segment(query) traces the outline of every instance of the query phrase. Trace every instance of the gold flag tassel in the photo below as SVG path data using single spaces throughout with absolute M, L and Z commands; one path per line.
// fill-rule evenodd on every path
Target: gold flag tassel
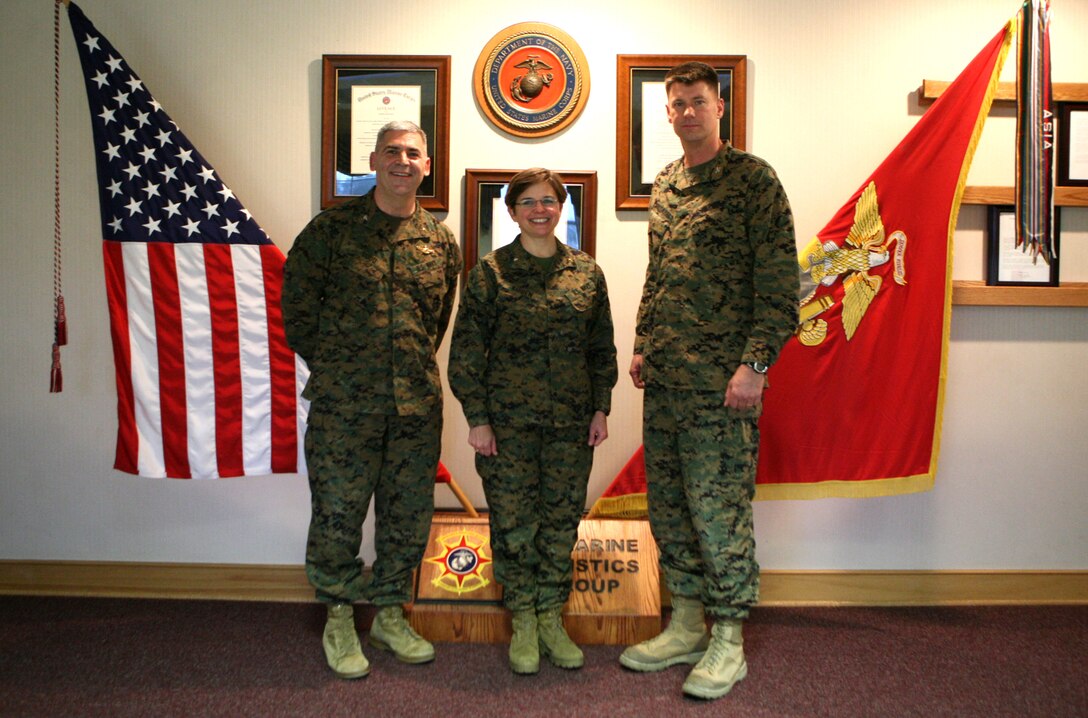
M 52 346 L 52 361 L 50 381 L 50 393 L 60 393 L 63 388 L 63 377 L 61 365 L 59 344 L 55 343 Z
M 57 0 L 54 5 L 54 97 L 55 103 L 54 124 L 55 146 L 54 181 L 55 212 L 54 221 L 54 341 L 52 345 L 52 358 L 50 374 L 50 393 L 61 393 L 63 386 L 63 379 L 59 347 L 67 344 L 67 324 L 65 306 L 61 288 L 61 233 L 60 210 L 60 142 L 59 125 L 60 103 L 60 16 L 61 0 Z
M 50 375 L 50 393 L 60 393 L 63 388 L 63 377 L 61 365 L 60 346 L 67 345 L 67 323 L 63 296 L 58 295 L 56 299 L 55 312 L 55 324 L 54 328 L 55 338 L 52 348 L 52 359 Z
M 55 312 L 55 344 L 58 346 L 63 346 L 67 344 L 68 337 L 67 332 L 67 324 L 65 306 L 65 302 L 63 296 L 59 295 L 56 297 Z

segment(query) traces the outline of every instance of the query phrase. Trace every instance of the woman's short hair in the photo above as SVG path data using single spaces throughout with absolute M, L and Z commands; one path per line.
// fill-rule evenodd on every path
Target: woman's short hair
M 566 202 L 567 192 L 563 180 L 557 173 L 543 168 L 536 167 L 527 169 L 517 173 L 510 180 L 505 197 L 505 204 L 512 210 L 521 194 L 530 186 L 537 183 L 545 182 L 551 186 L 560 202 Z

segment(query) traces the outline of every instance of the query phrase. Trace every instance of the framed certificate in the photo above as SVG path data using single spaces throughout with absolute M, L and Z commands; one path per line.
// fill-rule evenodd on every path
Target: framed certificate
M 1060 103 L 1058 113 L 1058 167 L 1057 186 L 1088 186 L 1088 103 Z
M 374 186 L 375 176 L 369 168 L 369 156 L 374 150 L 377 133 L 381 126 L 393 120 L 408 120 L 420 126 L 427 135 L 431 171 L 420 186 L 417 196 L 422 207 L 430 210 L 449 211 L 449 144 L 450 56 L 402 56 L 323 55 L 321 189 L 321 209 L 327 208 L 348 198 L 365 194 Z
M 1059 286 L 1058 252 L 1060 229 L 1060 208 L 1055 208 L 1054 221 L 1054 255 L 1048 265 L 1041 256 L 1034 257 L 1022 246 L 1016 247 L 1016 219 L 1014 206 L 989 206 L 987 236 L 987 271 L 986 284 L 993 286 Z
M 720 125 L 720 137 L 739 149 L 746 149 L 746 56 L 624 55 L 617 55 L 616 209 L 647 209 L 653 178 L 666 164 L 682 156 L 683 151 L 667 117 L 664 78 L 669 69 L 684 62 L 699 61 L 709 64 L 718 71 L 720 93 L 725 102 L 725 109 Z
M 466 169 L 466 192 L 463 235 L 464 270 L 466 274 L 478 260 L 490 252 L 514 241 L 519 231 L 515 222 L 510 218 L 505 202 L 505 193 L 510 179 L 516 174 L 517 170 Z M 556 229 L 557 239 L 594 257 L 596 227 L 597 177 L 594 171 L 556 171 L 563 179 L 568 195 L 563 208 L 563 215 Z

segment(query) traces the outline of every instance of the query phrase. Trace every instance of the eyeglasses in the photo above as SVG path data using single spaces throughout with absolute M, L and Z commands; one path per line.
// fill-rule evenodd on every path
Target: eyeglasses
M 553 208 L 561 204 L 558 199 L 551 197 L 545 197 L 541 199 L 525 198 L 515 202 L 516 206 L 526 209 L 532 209 L 538 204 L 547 209 Z

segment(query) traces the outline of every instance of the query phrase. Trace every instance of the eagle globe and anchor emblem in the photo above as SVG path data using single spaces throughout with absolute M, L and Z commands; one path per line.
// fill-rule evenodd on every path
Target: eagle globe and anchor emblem
M 486 566 L 492 563 L 492 559 L 487 555 L 488 537 L 478 532 L 463 528 L 462 529 L 438 536 L 435 540 L 437 551 L 424 559 L 428 563 L 436 565 L 439 569 L 438 573 L 431 581 L 432 585 L 444 591 L 460 595 L 473 592 L 488 586 L 491 582 L 483 573 Z
M 510 91 L 514 98 L 520 102 L 527 103 L 538 96 L 545 88 L 550 86 L 555 76 L 551 72 L 540 73 L 537 69 L 548 70 L 554 69 L 540 60 L 538 55 L 530 55 L 527 59 L 515 65 L 515 67 L 529 70 L 526 74 L 515 77 L 510 84 Z
M 538 137 L 556 133 L 572 123 L 584 107 L 589 91 L 589 72 L 585 58 L 576 42 L 560 29 L 543 23 L 530 22 L 513 25 L 496 34 L 480 53 L 473 74 L 476 99 L 483 114 L 498 128 L 510 134 L 523 137 Z
M 870 306 L 884 285 L 883 278 L 871 271 L 890 262 L 892 266 L 890 274 L 896 284 L 906 285 L 905 257 L 908 237 L 901 229 L 887 234 L 880 212 L 876 184 L 871 181 L 863 190 L 855 206 L 854 222 L 841 245 L 833 241 L 821 242 L 819 238 L 813 240 L 800 254 L 800 270 L 810 275 L 816 286 L 800 303 L 800 322 L 795 334 L 802 346 L 813 347 L 822 344 L 828 335 L 829 323 L 821 316 L 833 308 L 836 302 L 835 288 L 841 285 L 841 322 L 845 338 L 848 342 L 859 329 Z

